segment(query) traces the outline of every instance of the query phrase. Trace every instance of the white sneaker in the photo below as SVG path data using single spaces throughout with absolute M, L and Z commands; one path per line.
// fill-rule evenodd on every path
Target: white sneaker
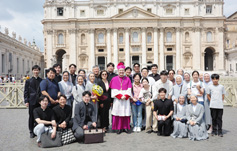
M 137 131 L 137 127 L 134 127 L 133 130 L 135 133 Z
M 139 127 L 137 127 L 137 132 L 141 132 L 141 128 Z

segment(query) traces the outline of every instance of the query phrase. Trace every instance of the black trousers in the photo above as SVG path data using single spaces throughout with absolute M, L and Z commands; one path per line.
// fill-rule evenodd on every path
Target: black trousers
M 106 128 L 105 127 L 107 128 L 109 125 L 109 116 L 110 102 L 109 100 L 104 100 L 103 103 L 103 108 L 99 107 L 100 124 L 101 129 L 102 128 Z
M 163 121 L 158 121 L 158 129 L 159 133 L 163 134 L 161 135 L 169 136 L 171 133 L 171 128 L 172 122 L 170 118 L 166 119 L 165 121 L 161 120 Z
M 35 120 L 33 114 L 33 110 L 41 105 L 38 104 L 40 103 L 37 103 L 34 105 L 29 104 L 28 110 L 29 109 L 28 111 L 29 115 L 28 125 L 30 133 L 33 133 L 34 126 Z
M 213 133 L 219 132 L 218 133 L 218 134 L 222 133 L 222 123 L 223 109 L 219 109 L 211 108 L 212 123 L 213 127 Z

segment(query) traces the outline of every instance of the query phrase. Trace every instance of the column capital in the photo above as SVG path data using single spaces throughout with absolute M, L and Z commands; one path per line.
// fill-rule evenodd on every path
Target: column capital
M 94 27 L 93 29 L 92 27 L 90 30 L 89 28 L 89 33 L 94 33 L 95 31 Z
M 164 29 L 164 27 L 160 27 L 159 30 L 162 32 L 164 32 L 165 27 Z
M 143 27 L 141 28 L 142 32 L 145 32 L 147 28 L 145 27 Z
M 179 27 L 174 28 L 176 29 L 176 32 L 180 32 L 181 30 L 181 28 Z
M 219 27 L 218 30 L 220 32 L 224 32 L 225 28 L 223 27 Z
M 69 34 L 73 34 L 77 33 L 78 30 L 75 28 L 73 29 L 68 29 Z
M 125 32 L 129 32 L 130 28 L 126 27 L 124 28 L 125 30 Z
M 154 29 L 153 27 L 154 31 L 158 32 L 156 31 L 158 31 L 158 27 L 154 27 Z
M 192 31 L 195 32 L 201 32 L 202 28 L 200 27 L 192 27 Z
M 110 30 L 112 29 L 108 28 L 106 29 L 107 33 L 110 33 L 112 31 Z
M 53 34 L 53 30 L 48 30 L 46 31 L 48 35 L 52 35 Z
M 118 28 L 113 28 L 112 30 L 115 32 L 119 31 L 118 30 Z

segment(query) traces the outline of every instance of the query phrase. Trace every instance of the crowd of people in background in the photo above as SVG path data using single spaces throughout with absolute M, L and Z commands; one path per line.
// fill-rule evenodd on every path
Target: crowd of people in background
M 147 134 L 155 133 L 159 136 L 171 136 L 175 138 L 184 138 L 188 137 L 191 140 L 203 140 L 208 139 L 208 132 L 213 136 L 217 135 L 223 138 L 222 126 L 223 104 L 225 92 L 224 87 L 218 83 L 220 76 L 216 74 L 205 73 L 201 74 L 197 71 L 190 73 L 180 69 L 176 71 L 172 70 L 164 70 L 158 73 L 158 65 L 154 64 L 149 68 L 145 67 L 141 69 L 140 64 L 136 63 L 132 67 L 125 67 L 122 62 L 117 65 L 117 73 L 115 73 L 115 65 L 112 63 L 107 64 L 107 70 L 100 71 L 99 65 L 93 66 L 92 72 L 87 73 L 82 69 L 77 70 L 77 66 L 74 64 L 69 65 L 69 71 L 61 71 L 61 66 L 57 64 L 47 70 L 47 78 L 43 79 L 39 77 L 40 67 L 36 65 L 32 67 L 33 77 L 27 80 L 25 84 L 24 97 L 26 105 L 29 109 L 29 129 L 31 138 L 37 136 L 38 145 L 40 146 L 40 137 L 42 133 L 49 130 L 52 134 L 51 137 L 54 138 L 57 130 L 71 128 L 77 140 L 82 142 L 84 134 L 83 131 L 89 128 L 101 127 L 105 133 L 110 131 L 110 126 L 112 123 L 112 131 L 120 134 L 123 132 L 130 133 L 131 126 L 133 132 L 141 132 L 143 129 Z M 99 97 L 93 93 L 92 89 L 94 85 L 100 86 L 103 90 L 103 97 Z M 112 122 L 108 119 L 112 115 Z

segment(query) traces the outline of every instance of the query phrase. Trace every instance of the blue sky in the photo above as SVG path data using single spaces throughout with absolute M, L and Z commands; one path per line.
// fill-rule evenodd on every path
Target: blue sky
M 36 43 L 40 48 L 42 52 L 43 50 L 43 27 L 41 23 L 41 21 L 43 18 L 43 5 L 45 0 L 0 0 L 0 22 L 1 30 L 3 33 L 6 26 L 9 30 L 10 36 L 12 35 L 12 31 L 16 32 L 17 35 L 17 39 L 20 34 L 22 38 L 26 38 L 28 42 L 29 41 L 32 42 L 34 37 Z M 237 0 L 225 0 L 224 11 L 224 16 L 228 16 L 237 11 Z

